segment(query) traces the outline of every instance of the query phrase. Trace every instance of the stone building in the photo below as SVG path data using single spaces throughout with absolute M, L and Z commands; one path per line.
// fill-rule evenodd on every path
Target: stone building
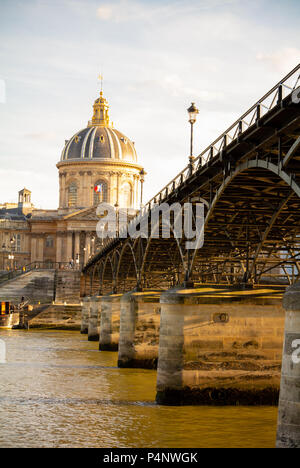
M 55 262 L 59 262 L 62 268 L 67 267 L 70 261 L 79 266 L 85 263 L 94 252 L 101 241 L 96 235 L 96 225 L 99 220 L 95 210 L 100 202 L 107 202 L 117 207 L 138 209 L 142 167 L 138 163 L 134 142 L 114 128 L 109 118 L 109 106 L 101 91 L 93 106 L 93 115 L 86 128 L 82 129 L 66 142 L 57 166 L 59 173 L 59 208 L 54 210 L 36 209 L 31 202 L 31 192 L 25 188 L 19 192 L 18 204 L 0 204 L 0 270 L 18 268 L 33 262 L 42 262 L 51 267 Z

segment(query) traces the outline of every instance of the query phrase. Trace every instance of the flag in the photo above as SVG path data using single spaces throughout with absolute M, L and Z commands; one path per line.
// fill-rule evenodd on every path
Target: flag
M 102 191 L 102 184 L 99 184 L 94 186 L 94 191 L 97 193 L 101 193 Z

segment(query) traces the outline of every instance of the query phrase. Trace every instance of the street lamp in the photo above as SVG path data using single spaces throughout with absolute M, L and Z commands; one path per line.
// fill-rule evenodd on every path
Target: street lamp
M 90 255 L 94 255 L 95 251 L 94 253 L 95 247 L 95 239 L 94 234 L 91 238 L 92 246 L 92 254 Z
M 142 209 L 143 203 L 143 186 L 145 179 L 145 177 L 147 174 L 143 168 L 142 169 L 139 174 L 140 175 L 141 189 L 141 196 L 140 205 Z
M 8 255 L 8 258 L 11 262 L 11 270 L 13 270 L 13 264 L 14 256 L 12 253 Z
M 78 270 L 79 268 L 79 261 L 80 263 L 79 254 L 78 252 L 76 255 L 76 260 L 75 261 L 77 268 Z
M 117 201 L 114 206 L 114 207 L 116 214 L 116 232 L 118 238 L 119 236 L 119 205 Z
M 13 234 L 10 240 L 10 253 L 8 257 L 11 261 L 11 270 L 13 270 L 13 263 L 14 257 L 13 253 L 15 246 L 15 241 L 16 239 L 14 235 Z
M 3 260 L 3 272 L 5 269 L 5 257 L 6 245 L 4 242 L 2 246 Z
M 190 149 L 189 163 L 190 171 L 190 176 L 192 173 L 194 164 L 193 147 L 193 126 L 196 121 L 197 115 L 199 112 L 200 111 L 196 108 L 195 103 L 191 103 L 191 105 L 187 110 L 187 111 L 189 115 L 189 121 L 191 125 L 191 130 Z

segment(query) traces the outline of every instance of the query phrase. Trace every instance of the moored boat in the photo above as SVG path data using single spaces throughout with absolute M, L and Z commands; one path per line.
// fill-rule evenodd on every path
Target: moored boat
M 15 306 L 10 303 L 11 302 L 5 301 L 1 301 L 0 304 L 0 328 L 11 329 L 19 325 L 20 319 L 20 312 L 17 310 L 15 310 Z

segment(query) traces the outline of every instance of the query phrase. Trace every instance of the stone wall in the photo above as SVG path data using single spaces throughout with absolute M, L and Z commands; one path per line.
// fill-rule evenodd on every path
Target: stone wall
M 164 294 L 161 300 L 162 304 L 157 389 L 157 401 L 162 403 L 245 404 L 276 404 L 279 390 L 284 324 L 284 312 L 280 300 L 263 297 L 250 297 L 228 293 L 228 297 L 202 297 L 196 293 L 180 295 L 180 291 L 171 291 Z
M 38 310 L 33 309 L 33 313 L 37 314 L 33 318 L 28 320 L 29 328 L 49 329 L 66 330 L 74 330 L 79 331 L 81 324 L 81 305 L 58 305 L 54 304 L 49 306 L 45 308 L 38 314 Z
M 160 306 L 159 301 L 161 291 L 149 291 L 145 292 L 133 292 L 125 294 L 121 300 L 120 337 L 118 363 L 118 367 L 131 367 L 155 369 L 157 366 L 160 324 Z
M 57 270 L 55 280 L 55 302 L 60 303 L 78 304 L 80 301 L 80 287 L 81 275 L 80 271 L 72 270 Z
M 101 311 L 100 328 L 99 349 L 103 351 L 117 351 L 119 343 L 120 321 L 120 302 L 122 295 L 120 294 L 112 294 L 101 297 Z

